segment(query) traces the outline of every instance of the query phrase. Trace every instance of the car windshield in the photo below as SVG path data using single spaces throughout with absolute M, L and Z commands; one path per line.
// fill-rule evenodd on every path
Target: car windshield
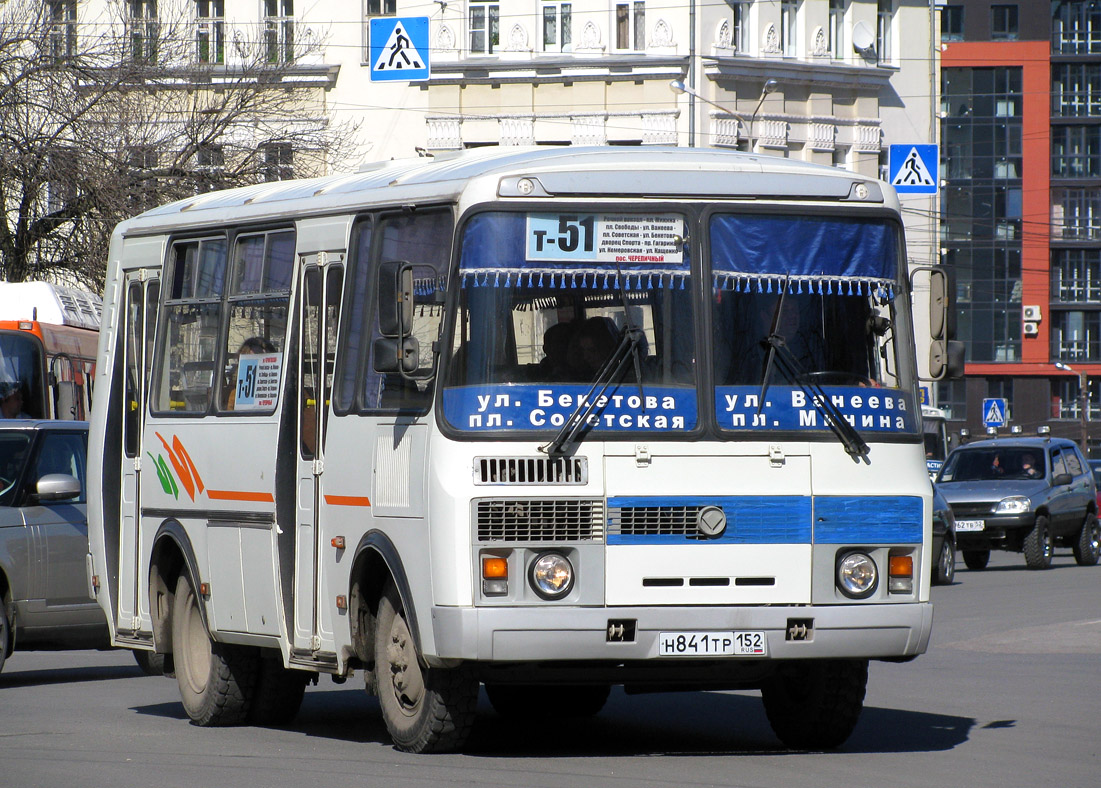
M 1045 477 L 1045 457 L 1042 451 L 1024 447 L 985 447 L 981 448 L 960 450 L 950 456 L 942 471 L 939 482 L 951 482 L 1037 479 Z
M 30 442 L 30 434 L 22 431 L 0 431 L 0 506 L 12 506 L 15 495 L 16 484 L 22 472 Z
M 458 305 L 451 348 L 445 361 L 443 404 L 445 419 L 456 429 L 480 431 L 544 431 L 560 429 L 590 395 L 603 404 L 585 417 L 586 428 L 596 432 L 683 431 L 696 427 L 696 378 L 692 286 L 684 216 L 669 213 L 535 213 L 489 212 L 472 216 L 463 230 L 459 268 Z M 622 348 L 628 331 L 636 338 L 620 374 L 602 390 L 593 390 L 602 367 Z

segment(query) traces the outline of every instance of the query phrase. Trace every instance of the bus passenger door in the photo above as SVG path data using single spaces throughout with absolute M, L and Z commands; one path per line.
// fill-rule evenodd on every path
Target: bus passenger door
M 117 627 L 121 634 L 135 634 L 142 629 L 142 619 L 151 627 L 147 600 L 141 593 L 148 570 L 147 565 L 139 566 L 140 560 L 147 560 L 147 554 L 141 548 L 140 476 L 142 472 L 143 420 L 150 375 L 149 370 L 159 296 L 159 279 L 151 277 L 149 271 L 137 270 L 127 274 L 125 282 L 125 309 L 124 346 L 125 372 L 122 427 L 123 453 L 121 480 L 121 521 L 119 555 L 119 593 Z
M 295 548 L 294 626 L 293 647 L 295 651 L 317 652 L 321 646 L 321 631 L 319 614 L 319 564 L 322 547 L 319 543 L 321 529 L 318 518 L 324 463 L 324 441 L 332 382 L 343 272 L 337 256 L 317 255 L 304 266 L 299 290 L 300 310 L 298 389 L 298 435 L 297 514 Z

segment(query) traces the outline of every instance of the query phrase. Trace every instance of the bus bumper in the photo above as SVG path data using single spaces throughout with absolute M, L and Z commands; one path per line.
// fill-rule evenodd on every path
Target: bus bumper
M 927 650 L 934 611 L 931 603 L 900 604 L 859 604 L 824 606 L 786 606 L 743 608 L 671 607 L 466 608 L 434 607 L 431 614 L 434 648 L 427 648 L 429 660 L 521 661 L 626 660 L 669 659 L 659 656 L 658 642 L 660 633 L 707 632 L 764 632 L 767 640 L 766 659 L 848 658 L 893 659 L 917 656 Z M 618 624 L 633 621 L 634 640 L 618 640 Z M 762 659 L 738 656 L 732 659 Z

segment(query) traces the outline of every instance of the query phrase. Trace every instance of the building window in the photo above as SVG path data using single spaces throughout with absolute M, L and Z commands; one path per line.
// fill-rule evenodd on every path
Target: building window
M 470 50 L 471 54 L 493 54 L 499 43 L 499 7 L 498 3 L 471 2 L 469 6 L 469 24 Z
M 157 57 L 158 39 L 159 32 L 158 28 L 156 0 L 129 0 L 128 11 L 129 54 L 133 63 L 150 64 L 155 62 Z
M 1053 114 L 1062 117 L 1091 117 L 1101 114 L 1101 64 L 1093 63 L 1052 63 L 1052 84 Z
M 542 4 L 542 41 L 543 51 L 552 52 L 570 52 L 572 48 L 572 3 L 565 3 L 552 2 Z
M 944 410 L 948 419 L 957 420 L 966 420 L 966 380 L 942 381 L 937 383 L 937 407 Z
M 749 4 L 744 0 L 733 0 L 732 5 L 733 17 L 732 21 L 733 29 L 732 42 L 737 53 L 749 54 L 751 46 Z
M 1064 303 L 1101 303 L 1101 249 L 1054 249 L 1052 253 L 1052 276 L 1051 293 L 1053 301 Z
M 1077 374 L 1065 374 L 1053 380 L 1051 388 L 1053 400 L 1052 418 L 1080 420 L 1081 404 L 1080 400 L 1081 390 L 1081 380 Z M 1095 381 L 1091 378 L 1087 380 L 1088 394 L 1088 414 L 1090 420 L 1101 419 L 1101 386 L 1095 385 L 1089 385 Z
M 1101 126 L 1052 126 L 1052 177 L 1057 178 L 1094 178 L 1101 177 Z
M 219 145 L 201 145 L 198 149 L 196 155 L 196 190 L 201 193 L 211 191 L 222 188 L 225 174 L 225 161 L 223 148 Z
M 1101 241 L 1101 193 L 1097 189 L 1077 188 L 1054 188 L 1052 192 L 1052 215 L 1051 230 L 1053 239 L 1089 241 Z
M 1054 311 L 1051 336 L 1052 346 L 1052 357 L 1057 360 L 1070 361 L 1101 361 L 1101 312 L 1093 311 Z
M 129 184 L 127 190 L 127 198 L 130 206 L 136 214 L 155 207 L 159 203 L 156 173 L 159 162 L 159 152 L 152 146 L 133 146 L 126 151 L 126 160 Z
M 964 12 L 964 7 L 961 5 L 946 5 L 941 8 L 941 42 L 961 41 L 964 40 L 964 30 L 963 26 Z
M 830 0 L 829 7 L 829 51 L 833 59 L 843 59 L 845 55 L 844 44 L 845 0 Z
M 224 40 L 224 0 L 196 0 L 196 29 L 197 59 L 200 64 L 221 64 L 225 63 Z
M 49 22 L 50 26 L 49 35 L 50 55 L 55 58 L 70 57 L 76 54 L 76 0 L 51 0 L 48 4 Z
M 370 17 L 387 16 L 396 16 L 396 0 L 366 0 L 366 15 Z
M 80 193 L 75 175 L 79 169 L 79 158 L 76 150 L 72 148 L 55 148 L 48 155 L 46 193 L 47 211 L 52 214 L 71 209 Z
M 781 0 L 781 37 L 783 56 L 788 57 L 795 57 L 797 53 L 797 0 Z
M 262 156 L 261 179 L 266 182 L 294 179 L 293 163 L 294 153 L 292 143 L 267 143 L 260 146 Z
M 1018 6 L 1014 4 L 991 5 L 991 34 L 992 40 L 1018 40 Z
M 290 63 L 294 61 L 294 17 L 293 0 L 264 0 L 264 14 L 263 25 L 265 56 L 268 63 Z
M 1053 16 L 1052 23 L 1054 51 L 1060 54 L 1094 54 L 1101 53 L 1101 4 L 1093 0 L 1079 0 L 1075 2 L 1053 3 Z
M 632 3 L 617 3 L 615 7 L 616 39 L 616 49 L 623 50 L 645 51 L 645 3 L 640 0 L 636 0 Z
M 892 28 L 894 12 L 894 0 L 878 0 L 877 19 L 877 29 L 876 50 L 879 64 L 888 64 L 892 62 L 892 49 L 893 45 L 892 34 Z

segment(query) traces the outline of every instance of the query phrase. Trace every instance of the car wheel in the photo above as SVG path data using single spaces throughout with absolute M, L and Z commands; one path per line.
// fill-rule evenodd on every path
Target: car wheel
M 383 719 L 396 747 L 401 750 L 416 753 L 453 751 L 463 746 L 473 725 L 479 686 L 478 681 L 466 667 L 446 668 L 430 668 L 421 664 L 414 640 L 408 625 L 400 596 L 391 581 L 387 586 L 380 601 L 375 640 L 375 663 L 377 690 Z
M 868 675 L 868 660 L 800 660 L 779 664 L 776 672 L 762 687 L 762 697 L 768 720 L 777 737 L 787 746 L 796 749 L 816 750 L 837 747 L 847 739 L 856 725 L 863 706 Z
M 0 592 L 0 673 L 3 670 L 9 651 L 11 644 L 11 620 L 9 608 L 6 598 Z
M 151 676 L 163 676 L 165 669 L 165 655 L 156 652 L 143 650 L 134 650 L 132 653 L 137 664 L 144 674 Z
M 486 684 L 486 694 L 495 711 L 503 716 L 514 717 L 525 717 L 535 715 L 541 717 L 567 718 L 592 717 L 599 713 L 604 706 L 610 694 L 610 685 L 530 685 Z
M 954 547 L 950 540 L 946 537 L 942 543 L 941 548 L 932 575 L 932 580 L 933 584 L 942 585 L 950 584 L 954 581 L 955 566 L 956 560 Z
M 1046 569 L 1050 567 L 1053 549 L 1047 516 L 1039 515 L 1036 519 L 1034 527 L 1025 538 L 1023 544 L 1023 551 L 1028 569 Z
M 202 726 L 220 726 L 240 724 L 246 720 L 252 692 L 255 685 L 259 659 L 255 649 L 235 645 L 212 642 L 208 634 L 199 609 L 199 602 L 185 573 L 178 581 L 173 604 L 172 631 L 173 659 L 182 703 L 188 716 L 194 724 Z
M 990 557 L 990 550 L 962 550 L 965 565 L 971 570 L 984 570 L 988 565 Z
M 1079 565 L 1086 566 L 1096 565 L 1101 555 L 1101 526 L 1096 515 L 1091 513 L 1087 515 L 1073 548 L 1074 557 Z

